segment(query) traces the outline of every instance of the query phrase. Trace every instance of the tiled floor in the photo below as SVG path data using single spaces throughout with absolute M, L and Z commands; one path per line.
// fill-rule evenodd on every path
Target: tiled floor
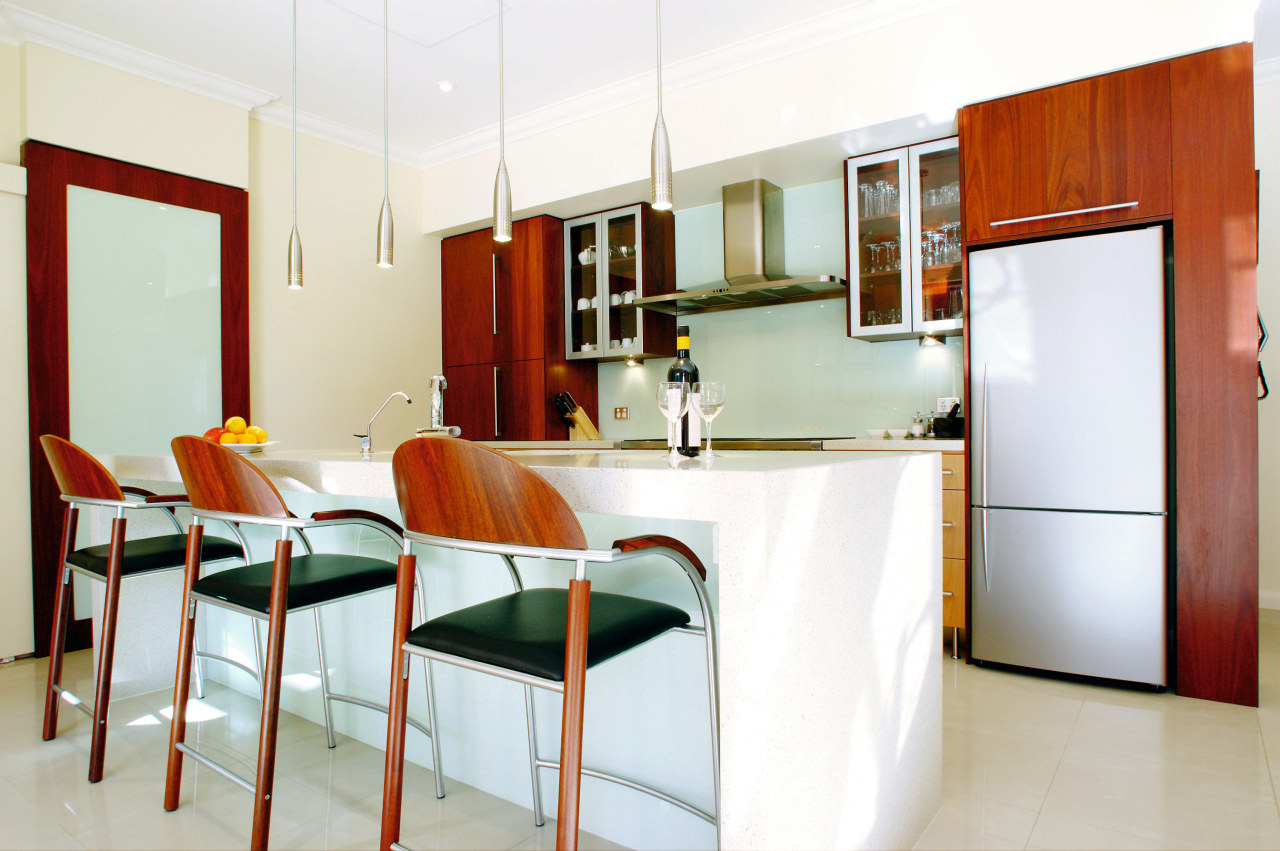
M 944 659 L 944 805 L 915 847 L 919 849 L 1025 848 L 1030 849 L 1280 849 L 1276 783 L 1280 770 L 1280 612 L 1263 610 L 1261 637 L 1262 708 L 1256 710 L 1164 695 L 1089 686 L 984 669 Z M 161 808 L 168 731 L 166 694 L 155 693 L 113 702 L 106 775 L 102 784 L 87 784 L 88 719 L 64 706 L 58 740 L 39 741 L 45 663 L 24 659 L 0 666 L 0 848 L 235 849 L 246 847 L 252 807 L 249 796 L 208 770 L 195 771 L 188 759 L 180 808 L 171 814 Z M 342 739 L 335 750 L 325 748 L 323 728 L 288 714 L 282 716 L 271 847 L 285 849 L 368 849 L 377 846 L 383 754 L 354 740 Z M 430 773 L 409 765 L 406 788 L 421 790 L 406 809 L 403 836 L 408 846 L 423 849 L 534 849 L 554 847 L 554 827 L 534 828 L 530 811 L 451 780 L 444 801 L 432 798 Z M 256 743 L 257 701 L 212 684 L 190 736 L 250 774 Z M 83 695 L 90 693 L 89 653 L 70 655 L 67 681 Z M 599 838 L 583 835 L 583 849 L 619 847 Z
M 40 741 L 46 661 L 29 659 L 0 665 L 0 849 L 245 849 L 252 820 L 252 797 L 227 781 L 186 759 L 180 807 L 170 814 L 162 809 L 170 695 L 158 692 L 112 702 L 105 774 L 101 784 L 87 783 L 89 719 L 68 705 L 61 709 L 58 739 Z M 383 752 L 342 736 L 334 750 L 327 749 L 323 727 L 284 712 L 281 716 L 270 845 L 280 849 L 374 849 L 379 839 Z M 406 804 L 401 841 L 416 849 L 528 849 L 555 848 L 554 820 L 536 829 L 530 811 L 452 780 L 446 783 L 447 798 L 436 801 L 429 771 L 406 765 Z M 191 710 L 188 738 L 245 776 L 252 777 L 257 745 L 258 701 L 210 683 L 205 699 Z M 82 698 L 92 695 L 90 651 L 68 654 L 64 682 Z M 580 841 L 583 849 L 613 849 L 621 847 L 584 833 Z
M 1275 788 L 1280 776 L 1280 612 L 1262 610 L 1260 646 L 1261 706 L 1258 710 L 1173 696 L 1090 686 L 990 670 L 944 660 L 943 807 L 916 845 L 916 849 L 1280 849 L 1280 815 Z

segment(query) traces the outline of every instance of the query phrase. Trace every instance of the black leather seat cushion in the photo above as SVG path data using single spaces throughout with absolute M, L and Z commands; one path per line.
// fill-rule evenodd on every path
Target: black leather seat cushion
M 133 540 L 126 539 L 121 570 L 123 576 L 184 567 L 187 537 L 181 533 Z M 67 559 L 68 563 L 106 578 L 110 544 L 101 544 L 75 551 Z M 204 537 L 202 546 L 201 559 L 205 562 L 231 558 L 243 559 L 243 551 L 238 544 L 229 540 L 215 537 Z
M 339 554 L 293 555 L 291 562 L 287 607 L 289 611 L 317 606 L 335 600 L 383 588 L 393 588 L 396 582 L 396 566 L 392 563 L 369 557 Z M 262 562 L 213 573 L 197 581 L 193 589 L 196 593 L 264 614 L 268 614 L 273 562 Z
M 564 589 L 536 588 L 497 598 L 429 620 L 409 634 L 408 644 L 556 681 L 563 681 L 568 592 Z M 668 630 L 689 624 L 689 615 L 679 608 L 648 600 L 605 593 L 590 594 L 588 642 L 588 668 L 638 646 Z

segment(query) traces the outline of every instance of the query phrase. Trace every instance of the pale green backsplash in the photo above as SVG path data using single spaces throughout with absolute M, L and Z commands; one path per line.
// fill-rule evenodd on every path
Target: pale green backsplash
M 865 436 L 868 428 L 908 427 L 915 412 L 933 411 L 938 396 L 961 396 L 963 382 L 961 337 L 948 337 L 945 346 L 921 348 L 915 340 L 871 343 L 846 337 L 846 299 L 836 298 L 813 302 L 689 315 L 680 320 L 690 326 L 692 357 L 704 379 L 726 382 L 727 405 L 714 424 L 713 436 L 735 437 Z M 786 272 L 791 275 L 826 274 L 845 276 L 844 181 L 837 180 L 784 190 Z M 656 383 L 664 379 L 670 359 L 654 359 L 634 368 L 610 362 L 599 366 L 600 431 L 606 439 L 660 438 L 667 432 L 654 398 Z M 720 203 L 676 212 L 677 287 L 692 290 L 723 279 L 723 250 Z M 628 407 L 631 418 L 617 421 L 613 416 L 616 407 Z

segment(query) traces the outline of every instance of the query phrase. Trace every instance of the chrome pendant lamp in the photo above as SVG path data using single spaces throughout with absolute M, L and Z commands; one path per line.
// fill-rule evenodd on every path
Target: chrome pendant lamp
M 290 238 L 287 276 L 289 289 L 301 289 L 303 285 L 303 266 L 301 242 L 297 226 L 297 169 L 296 165 L 297 109 L 296 87 L 297 73 L 297 0 L 293 0 L 292 70 L 292 186 L 293 226 Z
M 657 86 L 658 108 L 651 146 L 651 206 L 657 210 L 671 210 L 673 205 L 673 184 L 670 145 L 662 110 L 661 10 L 661 0 L 655 0 L 657 40 Z
M 512 238 L 512 212 L 511 189 L 504 156 L 504 106 L 503 7 L 505 0 L 498 0 L 499 10 L 498 91 L 499 115 L 499 161 L 494 190 L 494 214 L 493 237 L 496 242 L 509 242 Z
M 384 65 L 383 69 L 384 107 L 384 199 L 379 215 L 377 231 L 377 267 L 390 268 L 394 266 L 394 230 L 392 210 L 389 200 L 389 114 L 388 29 L 387 0 L 383 1 L 384 24 Z

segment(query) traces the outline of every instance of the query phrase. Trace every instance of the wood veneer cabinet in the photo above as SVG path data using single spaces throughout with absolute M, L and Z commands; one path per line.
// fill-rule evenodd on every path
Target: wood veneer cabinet
M 442 312 L 442 350 L 446 388 L 446 423 L 462 427 L 462 437 L 474 440 L 564 440 L 569 430 L 554 409 L 551 399 L 565 390 L 597 421 L 597 381 L 595 364 L 570 364 L 564 358 L 562 268 L 563 222 L 549 215 L 515 221 L 511 243 L 494 243 L 491 228 L 446 238 L 441 244 Z
M 960 116 L 966 244 L 1117 222 L 1168 216 L 1172 211 L 1170 176 L 1171 97 L 1169 63 L 1161 62 L 965 107 Z
M 965 457 L 963 453 L 941 453 L 942 474 L 943 524 L 942 544 L 943 596 L 943 627 L 955 630 L 966 629 L 967 603 L 966 554 L 967 540 L 966 535 L 968 510 L 965 487 Z
M 1252 45 L 1238 44 L 965 108 L 960 115 L 965 233 L 970 243 L 1153 221 L 1171 223 L 1173 236 L 1172 307 L 1173 359 L 1169 433 L 1174 480 L 1170 492 L 1173 687 L 1180 695 L 1256 706 L 1258 701 L 1258 486 L 1256 396 L 1257 214 L 1253 148 Z M 992 227 L 1002 218 L 1048 213 L 1136 200 L 1139 206 Z

